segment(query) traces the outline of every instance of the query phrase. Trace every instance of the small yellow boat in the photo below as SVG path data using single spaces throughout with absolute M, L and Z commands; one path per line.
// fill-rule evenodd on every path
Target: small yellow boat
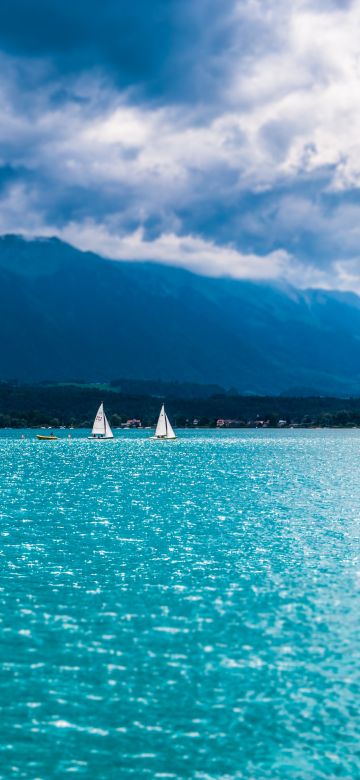
M 58 437 L 54 435 L 36 435 L 36 438 L 39 440 L 51 441 L 59 439 L 58 438 Z

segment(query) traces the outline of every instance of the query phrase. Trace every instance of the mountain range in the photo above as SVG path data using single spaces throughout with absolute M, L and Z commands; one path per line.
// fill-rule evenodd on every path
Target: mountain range
M 317 290 L 299 290 L 284 284 L 259 283 L 227 278 L 208 278 L 174 267 L 148 262 L 123 262 L 108 260 L 89 252 L 82 252 L 55 238 L 30 240 L 14 235 L 0 236 L 0 325 L 1 329 L 0 380 L 16 379 L 22 382 L 80 380 L 91 382 L 107 382 L 119 377 L 214 384 L 243 393 L 275 394 L 282 393 L 360 394 L 360 298 L 352 293 Z

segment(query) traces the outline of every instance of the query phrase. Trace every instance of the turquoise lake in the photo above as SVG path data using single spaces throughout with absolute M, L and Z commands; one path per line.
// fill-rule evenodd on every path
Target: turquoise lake
M 360 591 L 360 430 L 183 431 L 176 442 L 150 442 L 149 431 L 118 431 L 113 442 L 89 442 L 84 431 L 61 431 L 59 442 L 37 442 L 34 431 L 0 431 L 0 569 L 0 715 L 0 779 L 52 780 L 73 774 L 90 780 L 192 778 L 202 780 L 308 780 L 360 777 Z

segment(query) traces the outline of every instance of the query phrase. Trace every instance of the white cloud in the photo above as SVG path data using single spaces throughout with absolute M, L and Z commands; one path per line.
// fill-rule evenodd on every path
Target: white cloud
M 59 85 L 71 96 L 60 105 L 52 99 L 55 85 L 48 79 L 25 100 L 14 62 L 3 56 L 0 80 L 2 119 L 0 130 L 0 159 L 26 174 L 22 183 L 9 185 L 1 202 L 0 229 L 37 234 L 56 234 L 76 245 L 117 259 L 150 259 L 173 263 L 204 272 L 256 278 L 284 278 L 303 286 L 314 284 L 360 289 L 360 271 L 358 259 L 360 207 L 341 202 L 342 193 L 360 186 L 360 0 L 340 6 L 328 3 L 316 7 L 307 0 L 242 0 L 236 6 L 233 21 L 238 40 L 228 53 L 229 65 L 221 103 L 204 112 L 202 106 L 133 105 L 128 93 L 120 93 L 97 77 L 86 77 Z M 235 200 L 245 193 L 270 192 L 278 204 L 273 214 L 265 219 L 262 213 L 239 214 L 237 235 L 212 240 L 188 227 L 183 213 L 217 195 L 221 208 L 223 189 L 229 187 Z M 287 248 L 299 242 L 305 229 L 334 249 L 328 263 L 315 257 L 300 263 Z M 250 223 L 264 242 L 271 221 L 277 249 L 260 254 L 241 252 L 242 228 Z M 279 195 L 276 188 L 301 186 L 303 176 L 314 181 L 315 196 Z M 142 227 L 149 217 L 159 218 L 158 236 L 149 241 Z M 327 213 L 320 201 L 325 189 L 340 200 Z M 84 204 L 71 205 L 75 187 L 84 192 Z M 315 178 L 325 167 L 329 171 L 324 185 Z M 244 47 L 244 28 L 249 38 Z
M 268 127 L 284 128 L 285 143 L 283 158 L 270 167 L 270 176 L 276 177 L 282 174 L 293 176 L 305 169 L 310 171 L 325 165 L 340 166 L 334 175 L 333 186 L 340 188 L 352 187 L 358 179 L 359 172 L 360 92 L 360 1 L 325 10 L 300 0 L 290 3 L 251 3 L 247 5 L 256 13 L 267 6 L 266 25 L 274 31 L 274 47 L 267 52 L 268 40 L 263 51 L 249 63 L 246 71 L 234 69 L 233 81 L 229 89 L 229 98 L 237 105 L 248 104 L 243 119 L 243 127 L 252 146 L 257 168 L 263 160 L 269 165 L 267 151 L 262 142 L 261 132 Z
M 348 233 L 345 248 L 351 254 L 350 258 L 342 257 L 321 267 L 315 263 L 301 262 L 293 255 L 284 249 L 275 250 L 264 255 L 240 252 L 233 246 L 221 245 L 197 235 L 180 235 L 173 232 L 163 233 L 153 240 L 147 239 L 141 226 L 131 232 L 121 232 L 111 220 L 99 223 L 91 219 L 80 222 L 71 221 L 60 227 L 46 222 L 46 216 L 39 211 L 37 202 L 32 199 L 32 191 L 15 184 L 8 197 L 0 199 L 0 232 L 12 232 L 21 234 L 29 239 L 40 237 L 57 237 L 83 251 L 92 251 L 106 258 L 116 261 L 152 261 L 182 267 L 194 272 L 217 277 L 224 276 L 241 279 L 272 281 L 281 280 L 300 288 L 315 287 L 326 289 L 352 290 L 360 295 L 360 257 L 354 253 L 360 242 L 360 228 L 358 224 L 358 211 L 346 206 L 344 214 L 336 215 L 331 225 L 333 241 L 340 243 L 341 226 L 346 223 Z M 314 229 L 324 229 L 324 218 L 318 209 L 307 211 L 309 204 L 294 201 L 284 204 L 284 214 L 277 219 L 289 219 L 291 229 L 296 230 L 301 213 Z
M 164 234 L 153 240 L 147 240 L 141 227 L 130 234 L 120 236 L 113 232 L 108 227 L 89 221 L 83 224 L 70 224 L 60 231 L 56 231 L 57 236 L 84 251 L 90 250 L 113 260 L 153 261 L 183 267 L 195 272 L 212 276 L 229 276 L 233 278 L 270 281 L 282 280 L 300 288 L 317 287 L 328 289 L 354 290 L 360 294 L 359 260 L 339 261 L 323 269 L 319 268 L 314 264 L 300 262 L 285 250 L 278 250 L 262 256 L 251 253 L 245 254 L 230 246 L 221 246 L 193 235 L 180 236 L 173 233 Z M 47 234 L 52 235 L 54 231 L 49 230 Z
M 88 222 L 82 225 L 71 224 L 61 231 L 61 238 L 83 250 L 93 250 L 110 259 L 144 261 L 150 259 L 162 263 L 182 266 L 194 271 L 215 276 L 232 276 L 236 278 L 272 279 L 285 276 L 291 259 L 287 252 L 281 250 L 273 252 L 263 257 L 253 254 L 244 254 L 231 247 L 221 246 L 193 235 L 180 236 L 173 233 L 166 233 L 153 240 L 146 240 L 142 228 L 121 237 L 112 233 L 103 225 Z

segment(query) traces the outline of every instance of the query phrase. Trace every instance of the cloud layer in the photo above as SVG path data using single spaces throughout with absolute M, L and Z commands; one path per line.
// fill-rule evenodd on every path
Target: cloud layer
M 318 285 L 360 291 L 360 55 L 360 0 L 312 4 L 306 0 L 230 0 L 225 10 L 214 0 L 154 1 L 149 12 L 149 3 L 78 1 L 74 7 L 56 0 L 50 5 L 43 0 L 3 0 L 0 11 L 0 231 L 33 234 L 55 234 L 79 246 L 119 259 L 150 259 L 182 265 L 201 272 L 256 278 L 282 278 L 301 286 Z

